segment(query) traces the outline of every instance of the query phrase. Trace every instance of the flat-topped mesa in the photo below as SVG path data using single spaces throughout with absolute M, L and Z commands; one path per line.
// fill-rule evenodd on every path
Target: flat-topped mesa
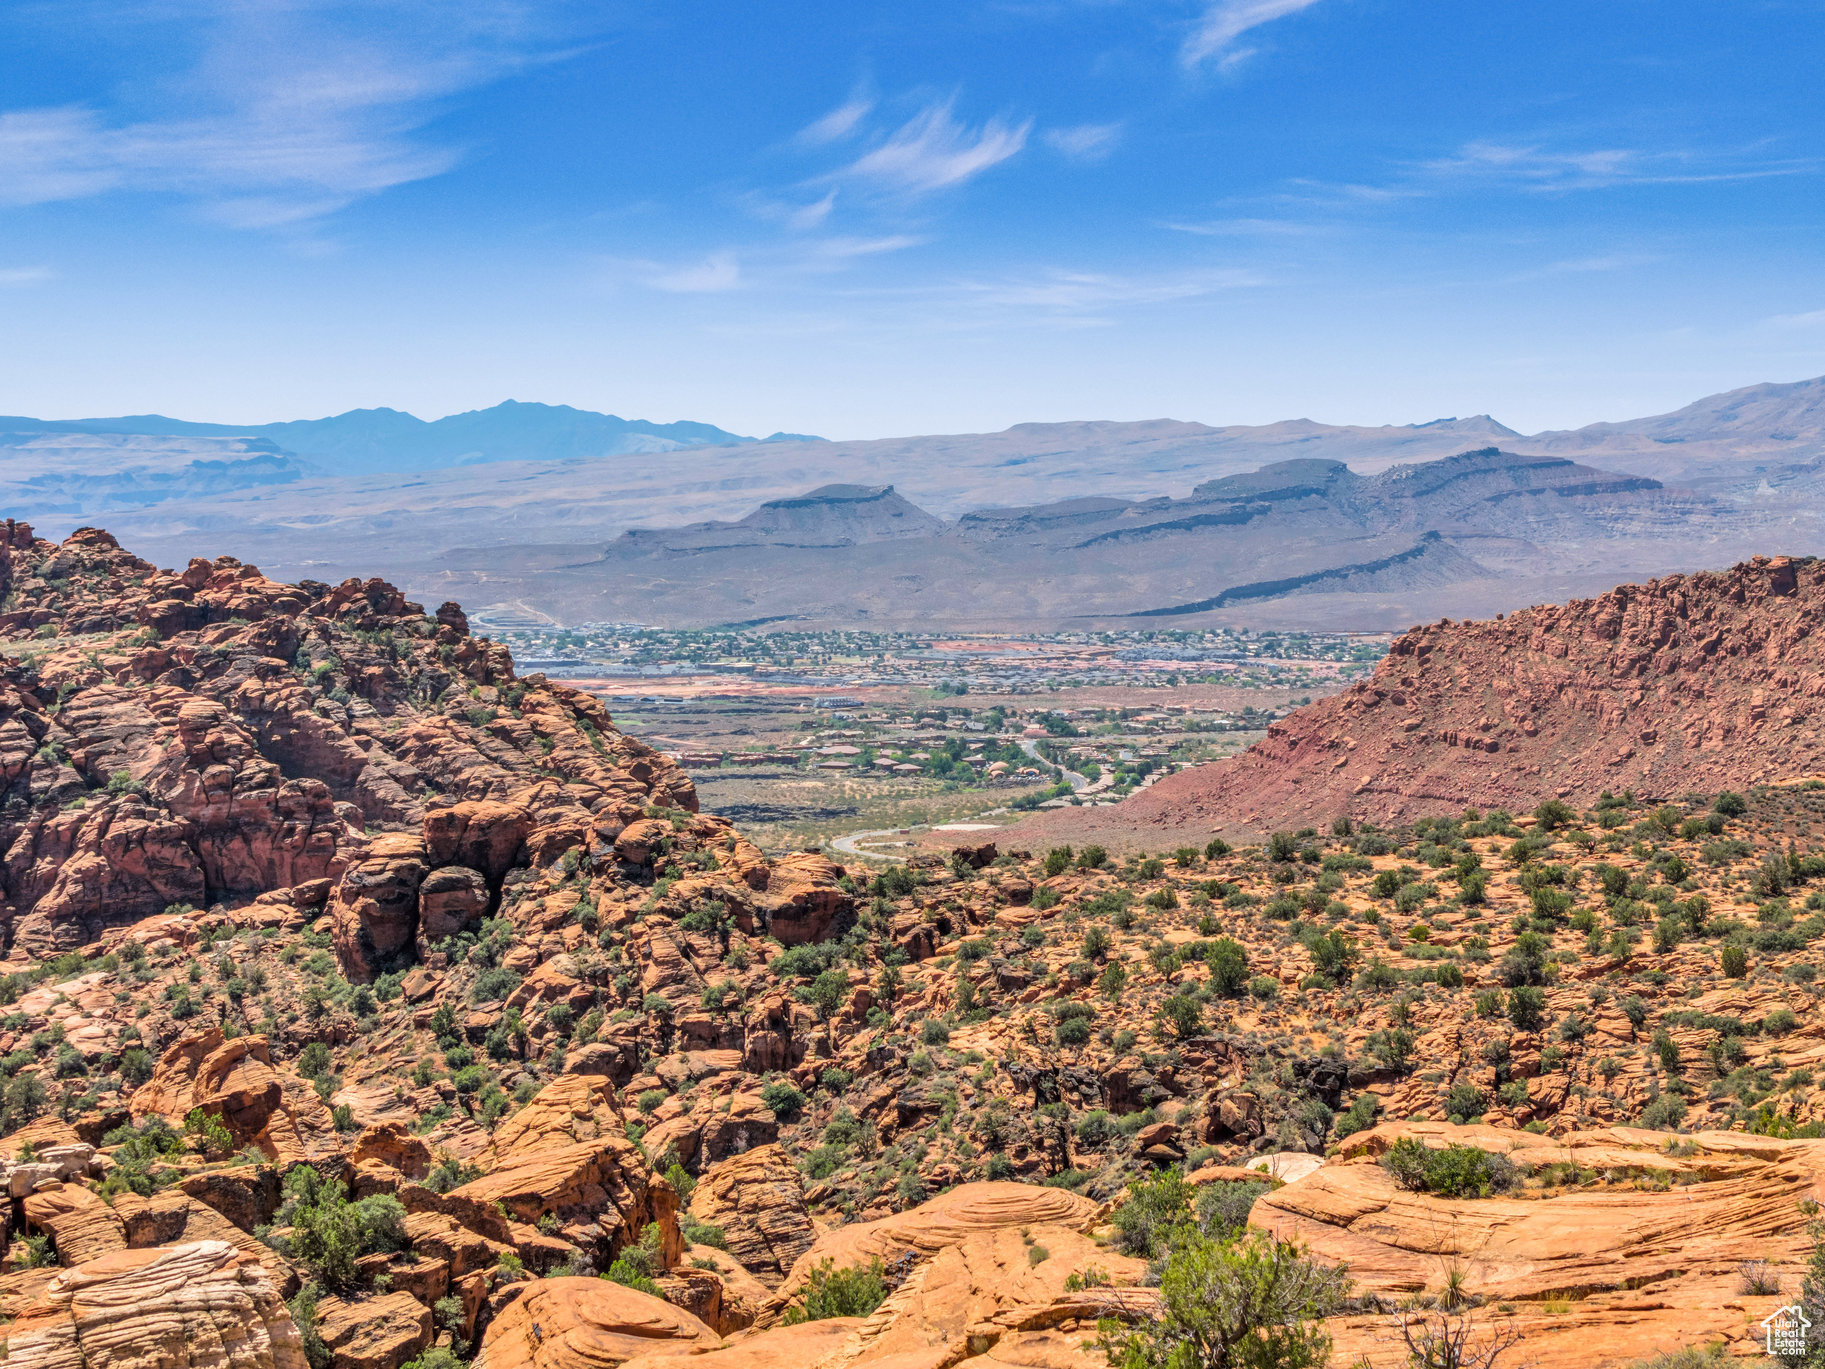
M 1236 758 L 1178 773 L 1092 822 L 1118 825 L 1139 844 L 1176 844 L 1189 832 L 1249 834 L 1349 817 L 1379 822 L 1453 814 L 1468 806 L 1513 808 L 1553 796 L 1589 804 L 1604 790 L 1666 795 L 1825 773 L 1825 566 L 1812 558 L 1757 557 L 1725 571 L 1670 576 L 1565 604 L 1534 607 L 1492 620 L 1430 623 L 1402 634 L 1370 678 L 1272 724 L 1265 739 Z M 1067 813 L 1036 822 L 1033 837 L 1068 837 L 1087 817 Z
M 537 674 L 518 676 L 506 646 L 471 635 L 461 607 L 447 602 L 432 615 L 383 579 L 283 584 L 232 557 L 193 560 L 182 571 L 162 570 L 127 552 L 105 531 L 84 527 L 57 545 L 10 519 L 0 525 L 0 945 L 37 953 L 89 943 L 103 930 L 178 906 L 266 896 L 320 908 L 342 882 L 398 857 L 399 841 L 434 847 L 453 807 L 500 805 L 512 809 L 513 863 L 536 863 L 640 818 L 650 805 L 695 812 L 692 782 L 666 758 L 618 732 L 599 700 Z M 444 936 L 493 909 L 505 871 L 494 853 L 479 874 L 461 859 L 429 860 L 429 914 Z M 395 927 L 378 915 L 338 939 L 346 973 L 364 979 L 410 952 L 418 934 L 418 879 L 396 894 Z M 338 909 L 375 902 L 374 890 L 336 892 Z M 474 892 L 463 875 L 436 878 L 440 865 L 474 874 Z

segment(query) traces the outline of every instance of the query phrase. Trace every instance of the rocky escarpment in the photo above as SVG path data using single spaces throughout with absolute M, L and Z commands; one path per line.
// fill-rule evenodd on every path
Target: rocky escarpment
M 1531 807 L 1543 796 L 1591 803 L 1605 790 L 1663 796 L 1825 773 L 1825 563 L 1762 557 L 1722 572 L 1675 576 L 1617 588 L 1594 599 L 1537 607 L 1488 621 L 1429 624 L 1400 636 L 1371 678 L 1273 724 L 1266 739 L 1239 757 L 1175 775 L 1114 809 L 1049 815 L 1031 825 L 1031 840 L 1080 838 L 1173 846 L 1192 834 L 1260 832 L 1341 818 L 1386 822 L 1484 807 Z
M 420 885 L 426 930 L 434 939 L 492 909 L 508 870 L 589 837 L 611 840 L 651 804 L 695 810 L 693 787 L 667 760 L 616 731 L 599 701 L 536 675 L 520 679 L 505 648 L 470 635 L 460 607 L 447 603 L 433 616 L 380 580 L 281 585 L 229 557 L 164 572 L 122 550 L 108 534 L 88 528 L 55 546 L 10 520 L 0 531 L 0 633 L 20 639 L 0 666 L 0 931 L 6 945 L 39 951 L 85 944 L 105 929 L 180 905 L 290 892 L 294 904 L 319 907 L 335 888 L 338 948 L 345 965 L 363 979 L 408 960 L 419 929 Z

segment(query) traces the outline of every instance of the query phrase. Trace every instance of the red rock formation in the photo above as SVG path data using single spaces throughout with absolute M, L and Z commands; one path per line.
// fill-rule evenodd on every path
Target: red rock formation
M 355 982 L 369 982 L 379 973 L 404 963 L 416 944 L 419 888 L 427 872 L 425 845 L 415 834 L 390 834 L 372 840 L 364 857 L 352 864 L 334 890 L 330 905 L 335 950 L 346 975 Z
M 151 1078 L 132 1097 L 132 1113 L 137 1118 L 158 1115 L 178 1126 L 197 1107 L 221 1119 L 238 1146 L 254 1145 L 271 1157 L 287 1163 L 316 1159 L 331 1153 L 336 1145 L 330 1115 L 313 1089 L 294 1073 L 275 1069 L 266 1038 L 250 1035 L 227 1040 L 220 1026 L 212 1026 L 174 1042 L 161 1058 Z
M 723 1229 L 729 1253 L 764 1283 L 776 1284 L 813 1243 L 816 1235 L 805 1207 L 803 1184 L 797 1168 L 778 1145 L 767 1145 L 730 1158 L 708 1169 L 692 1194 L 690 1212 L 695 1219 Z
M 722 1339 L 694 1315 L 650 1295 L 600 1279 L 557 1278 L 538 1281 L 493 1321 L 483 1342 L 476 1364 L 484 1369 L 610 1369 L 636 1356 L 662 1347 L 676 1352 L 717 1349 Z
M 1664 797 L 1825 772 L 1825 563 L 1781 557 L 1758 559 L 1723 572 L 1672 576 L 1559 606 L 1534 607 L 1494 621 L 1426 624 L 1400 636 L 1371 678 L 1273 724 L 1266 739 L 1238 757 L 1176 774 L 1116 807 L 1048 814 L 1019 829 L 1026 842 L 1109 839 L 1146 847 L 1173 846 L 1214 831 L 1245 835 L 1350 817 L 1384 823 L 1460 812 L 1465 806 L 1523 808 L 1555 795 L 1586 806 L 1604 790 Z
M 115 1252 L 58 1273 L 7 1329 L 7 1363 L 20 1369 L 77 1369 L 104 1364 L 126 1369 L 177 1369 L 200 1364 L 234 1365 L 239 1369 L 307 1369 L 299 1335 L 265 1270 L 224 1241 L 201 1241 L 171 1247 Z
M 492 906 L 506 872 L 519 863 L 548 864 L 591 837 L 592 823 L 624 828 L 653 803 L 694 812 L 691 782 L 667 760 L 615 730 L 600 701 L 534 674 L 520 680 L 504 647 L 470 636 L 460 609 L 431 616 L 381 580 L 285 586 L 228 556 L 164 572 L 124 552 L 106 533 L 85 528 L 57 546 L 10 522 L 0 526 L 0 633 L 34 641 L 0 665 L 0 943 L 37 953 L 89 943 L 109 927 L 179 907 L 337 881 L 337 947 L 346 975 L 364 981 L 478 919 L 476 873 Z M 421 852 L 398 849 L 402 832 L 371 842 L 362 831 L 376 824 L 424 831 Z M 418 882 L 433 878 L 429 920 L 420 938 Z M 114 634 L 87 648 L 64 640 L 75 633 Z

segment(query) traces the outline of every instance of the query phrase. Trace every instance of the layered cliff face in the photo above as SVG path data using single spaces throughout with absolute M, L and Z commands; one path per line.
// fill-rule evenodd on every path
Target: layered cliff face
M 609 841 L 650 805 L 695 810 L 691 783 L 664 758 L 617 732 L 597 700 L 537 676 L 518 678 L 505 648 L 472 636 L 456 604 L 430 615 L 382 581 L 280 584 L 229 557 L 164 572 L 122 550 L 107 533 L 85 529 L 56 546 L 9 521 L 0 533 L 0 633 L 16 639 L 0 670 L 0 938 L 33 953 L 80 946 L 106 929 L 168 908 L 292 890 L 300 905 L 321 904 L 337 886 L 338 945 L 345 965 L 365 978 L 403 962 L 419 929 L 420 884 L 433 935 L 449 935 L 449 920 L 471 926 L 492 907 L 508 869 L 584 832 Z
M 1085 837 L 1170 847 L 1201 833 L 1247 834 L 1351 818 L 1387 823 L 1478 808 L 1530 808 L 1547 796 L 1588 804 L 1606 790 L 1666 796 L 1825 773 L 1825 564 L 1783 557 L 1759 558 L 1726 571 L 1667 577 L 1559 606 L 1540 606 L 1488 621 L 1429 624 L 1400 636 L 1371 678 L 1277 722 L 1262 742 L 1236 758 L 1177 774 L 1114 809 L 1049 816 L 1031 825 L 1031 840 Z

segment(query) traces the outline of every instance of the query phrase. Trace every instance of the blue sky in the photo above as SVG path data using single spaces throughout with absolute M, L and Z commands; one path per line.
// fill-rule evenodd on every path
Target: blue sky
M 1822 0 L 1537 0 L 1518 6 L 1406 0 L 927 0 L 924 4 L 420 3 L 415 0 L 61 0 L 0 6 L 0 412 L 60 417 L 149 411 L 248 423 L 388 404 L 429 417 L 513 398 L 838 437 L 997 429 L 1019 421 L 1166 416 L 1210 422 L 1405 422 L 1486 411 L 1524 431 L 1662 411 L 1721 388 L 1825 373 L 1825 113 Z

